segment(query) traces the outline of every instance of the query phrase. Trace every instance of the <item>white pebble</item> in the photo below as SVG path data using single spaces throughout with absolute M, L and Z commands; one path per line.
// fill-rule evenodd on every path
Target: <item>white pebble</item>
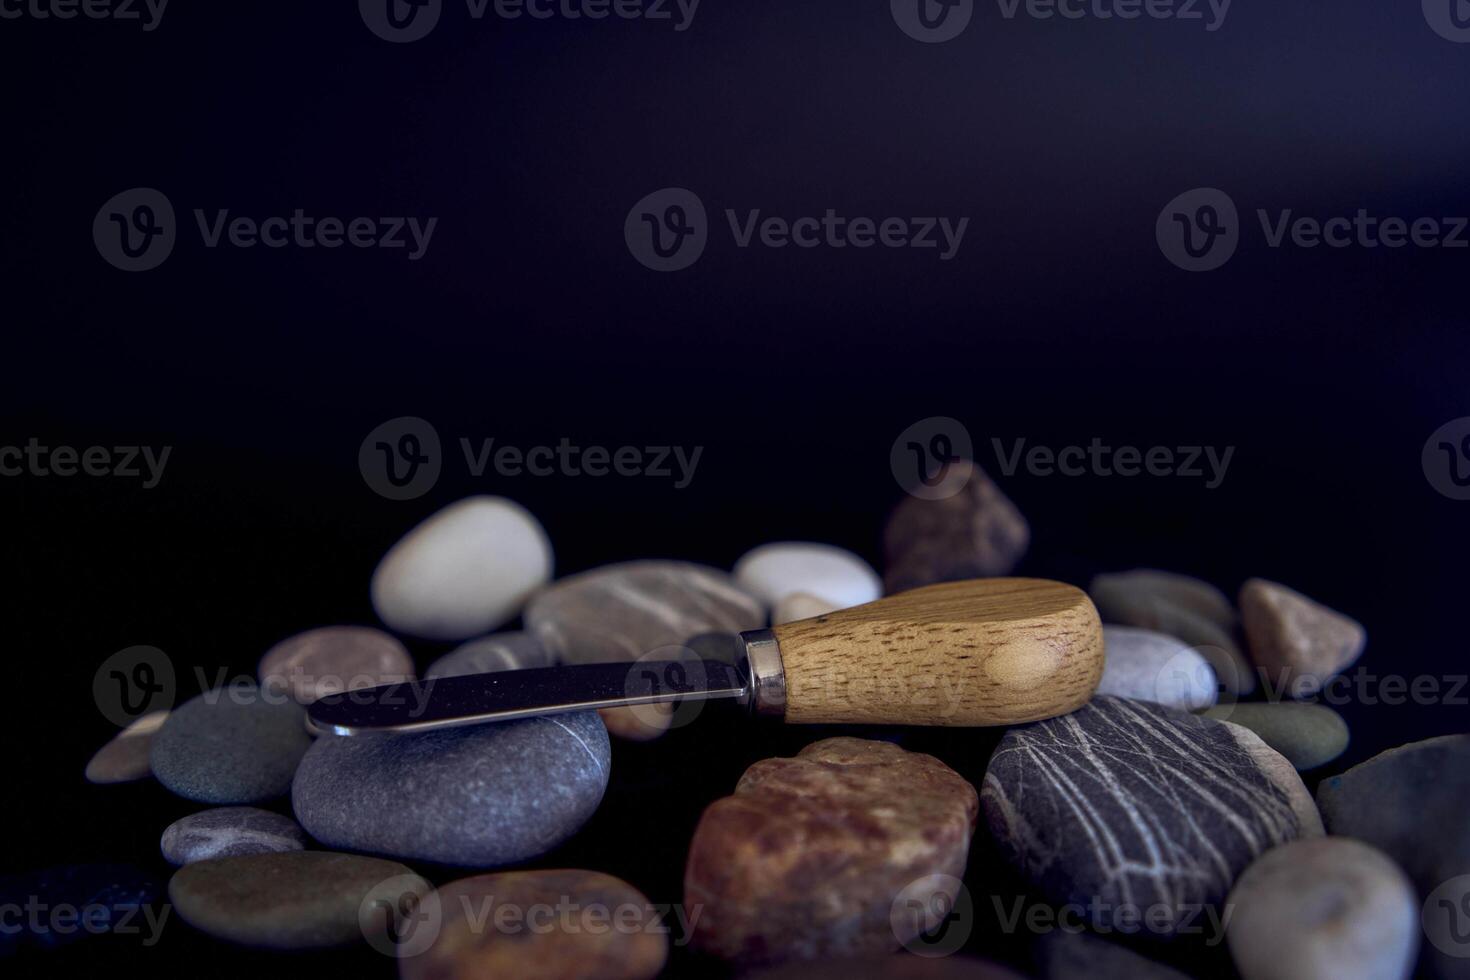
M 531 594 L 550 580 L 553 564 L 552 546 L 542 526 L 525 508 L 503 497 L 476 496 L 451 504 L 416 527 L 390 549 L 374 573 L 371 589 L 374 607 L 383 621 L 395 631 L 434 640 L 462 640 L 491 631 L 516 616 Z

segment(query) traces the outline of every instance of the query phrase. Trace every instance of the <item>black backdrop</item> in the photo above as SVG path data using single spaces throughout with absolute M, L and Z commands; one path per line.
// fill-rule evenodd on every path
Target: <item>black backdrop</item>
M 1277 578 L 1362 619 L 1371 636 L 1365 668 L 1408 676 L 1466 673 L 1460 636 L 1470 505 L 1437 494 L 1421 466 L 1420 449 L 1437 426 L 1469 413 L 1466 250 L 1268 248 L 1253 215 L 1258 207 L 1307 215 L 1470 215 L 1469 46 L 1438 38 L 1412 3 L 1236 4 L 1220 31 L 1181 21 L 1007 20 L 985 4 L 961 37 L 922 45 L 899 32 L 885 4 L 702 3 L 689 31 L 646 21 L 472 20 L 452 2 L 428 39 L 395 46 L 372 36 L 350 4 L 179 4 L 152 33 L 111 21 L 0 19 L 5 129 L 3 444 L 172 446 L 158 487 L 112 478 L 0 478 L 9 637 L 7 873 L 77 862 L 135 862 L 164 877 L 156 840 L 166 822 L 196 808 L 151 784 L 92 788 L 81 769 L 112 730 L 91 701 L 91 675 L 110 652 L 146 642 L 169 653 L 191 693 L 193 667 L 247 671 L 273 641 L 316 624 L 374 621 L 366 586 L 376 559 L 412 523 L 468 492 L 504 493 L 531 507 L 552 534 L 560 574 L 630 557 L 675 556 L 727 566 L 748 547 L 784 537 L 839 542 L 878 563 L 882 519 L 901 494 L 888 465 L 893 438 L 917 419 L 948 414 L 969 428 L 981 460 L 1032 520 L 1035 544 L 1021 571 L 1082 582 L 1094 571 L 1144 564 L 1195 572 L 1231 590 L 1250 574 Z M 717 712 L 655 746 L 617 745 L 610 799 L 585 833 L 541 864 L 581 864 L 622 874 L 658 901 L 676 901 L 683 853 L 698 813 L 757 756 L 797 750 L 812 733 L 750 730 Z M 373 494 L 357 469 L 358 445 L 373 426 L 405 414 L 429 419 L 443 438 L 538 444 L 703 446 L 692 485 L 631 478 L 469 476 L 453 458 L 429 495 L 400 503 Z M 773 214 L 968 215 L 971 227 L 953 262 L 921 250 L 737 249 L 723 226 L 725 207 Z M 316 215 L 439 217 L 429 252 L 204 249 L 191 225 L 194 207 L 265 217 L 299 208 Z M 999 476 L 990 439 L 1063 447 L 1096 438 L 1114 445 L 1237 447 L 1223 485 L 1162 478 Z M 1153 222 L 1167 200 L 1200 185 L 1226 189 L 1245 218 L 1240 252 L 1217 272 L 1185 274 L 1160 255 Z M 622 223 L 634 201 L 666 185 L 692 188 L 711 211 L 711 244 L 692 269 L 657 275 L 628 255 Z M 100 259 L 89 230 L 104 200 L 139 185 L 164 190 L 181 216 L 180 244 L 160 269 L 127 275 Z M 174 923 L 152 951 L 122 940 L 91 941 L 34 962 L 58 970 L 121 954 L 173 974 L 201 962 L 243 975 L 329 961 L 229 954 Z M 1355 738 L 1339 769 L 1394 744 L 1466 728 L 1464 707 L 1354 703 L 1342 706 Z M 978 782 L 993 737 L 982 733 L 906 733 Z M 979 854 L 968 883 L 982 899 L 998 872 Z M 982 928 L 970 949 L 1015 952 Z

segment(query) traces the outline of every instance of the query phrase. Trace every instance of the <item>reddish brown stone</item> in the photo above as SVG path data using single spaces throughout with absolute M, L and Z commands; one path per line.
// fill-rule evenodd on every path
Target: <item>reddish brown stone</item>
M 1029 547 L 1029 525 L 1019 510 L 979 466 L 968 460 L 957 460 L 951 465 L 970 469 L 969 478 L 960 492 L 942 499 L 905 498 L 890 516 L 884 535 L 885 567 L 885 591 L 889 594 L 944 581 L 1009 575 Z
M 440 927 L 430 948 L 399 959 L 399 973 L 402 980 L 468 980 L 505 977 L 520 980 L 650 980 L 664 968 L 668 953 L 667 923 L 660 923 L 658 911 L 643 894 L 622 880 L 600 872 L 580 870 L 546 870 L 487 874 L 455 881 L 439 889 L 427 902 L 440 918 Z
M 694 941 L 701 950 L 745 964 L 835 956 L 869 956 L 892 951 L 914 936 L 895 934 L 891 913 L 895 898 L 921 878 L 944 875 L 957 879 L 963 874 L 979 808 L 975 788 L 937 759 L 882 742 L 843 737 L 808 745 L 797 757 L 762 760 L 748 769 L 732 794 L 705 810 L 693 840 L 685 877 L 685 901 L 694 925 Z M 920 895 L 911 889 L 905 896 L 927 902 L 939 893 Z

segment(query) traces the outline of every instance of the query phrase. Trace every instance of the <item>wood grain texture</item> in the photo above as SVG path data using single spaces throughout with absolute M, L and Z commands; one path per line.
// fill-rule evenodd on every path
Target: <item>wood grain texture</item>
M 1099 683 L 1105 658 L 1100 617 L 1085 593 L 1070 585 L 1037 579 L 997 578 L 932 585 L 819 617 L 774 627 L 786 676 L 788 723 L 849 723 L 966 726 L 1006 725 L 1045 719 L 1070 712 L 1088 701 Z

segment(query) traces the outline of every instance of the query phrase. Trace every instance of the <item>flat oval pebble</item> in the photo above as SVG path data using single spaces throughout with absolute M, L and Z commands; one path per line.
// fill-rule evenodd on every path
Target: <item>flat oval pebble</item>
M 164 710 L 150 713 L 135 720 L 97 751 L 88 763 L 85 772 L 85 779 L 95 784 L 110 784 L 134 781 L 151 775 L 150 754 L 153 737 L 170 714 Z
M 964 479 L 963 490 L 948 497 L 931 500 L 909 495 L 894 509 L 884 530 L 884 587 L 889 594 L 940 582 L 1011 574 L 1030 544 L 1030 526 L 1017 507 L 977 464 L 961 458 L 953 462 L 950 479 Z
M 1303 836 L 1321 836 L 1322 826 L 1309 793 L 1290 764 L 1244 728 L 1144 702 L 1099 696 L 1071 715 L 1008 729 L 988 764 L 982 795 L 984 813 L 1002 854 L 1036 893 L 1055 906 L 1074 908 L 1100 930 L 1132 929 L 1150 938 L 1166 939 L 1194 927 L 1202 908 L 1223 902 L 1237 875 L 1266 848 Z
M 1146 629 L 1172 636 L 1194 649 L 1208 661 L 1215 673 L 1220 690 L 1236 697 L 1251 694 L 1257 686 L 1256 670 L 1236 641 L 1234 628 L 1197 611 L 1199 603 L 1180 604 L 1177 590 L 1160 590 L 1154 577 L 1160 573 L 1134 573 L 1099 574 L 1090 584 L 1089 593 L 1104 622 Z
M 182 865 L 205 859 L 304 850 L 307 838 L 295 820 L 273 812 L 253 807 L 226 807 L 207 810 L 183 817 L 166 828 L 161 839 L 161 854 L 171 864 Z
M 554 661 L 551 654 L 528 632 L 514 631 L 495 634 L 467 642 L 434 662 L 425 673 L 426 678 L 469 675 L 502 671 L 551 666 Z
M 1269 746 L 1284 756 L 1300 771 L 1316 768 L 1340 756 L 1348 747 L 1350 736 L 1347 724 L 1337 712 L 1323 705 L 1291 702 L 1276 703 L 1243 703 L 1224 705 L 1205 711 L 1206 716 L 1240 725 L 1253 731 Z
M 260 802 L 284 795 L 290 788 L 297 765 L 310 746 L 303 708 L 283 695 L 266 695 L 257 688 L 241 685 L 206 692 L 177 707 L 154 736 L 150 756 L 152 770 L 161 784 L 178 795 L 201 802 L 220 804 L 243 804 Z
M 626 882 L 601 872 L 577 870 L 538 870 L 489 874 L 453 881 L 431 896 L 429 908 L 437 910 L 441 924 L 436 939 L 427 949 L 399 958 L 399 975 L 405 980 L 484 977 L 523 980 L 652 980 L 664 967 L 668 953 L 667 928 L 650 900 Z
M 1241 588 L 1240 606 L 1250 654 L 1256 665 L 1288 697 L 1303 697 L 1315 694 L 1331 678 L 1357 660 L 1366 645 L 1366 631 L 1357 622 L 1320 604 L 1289 588 L 1263 579 L 1250 579 Z
M 1224 630 L 1232 630 L 1239 623 L 1235 608 L 1223 591 L 1205 581 L 1188 575 L 1151 569 L 1135 569 L 1129 571 L 1100 574 L 1094 577 L 1088 589 L 1104 618 L 1109 618 L 1109 612 L 1122 612 L 1140 596 L 1151 596 L 1210 621 Z
M 303 828 L 327 846 L 463 866 L 488 867 L 522 861 L 548 851 L 574 834 L 594 814 L 606 788 L 611 764 L 608 734 L 595 712 L 586 712 L 418 733 L 319 738 L 301 763 L 292 792 L 293 809 Z
M 637 561 L 602 567 L 561 580 L 537 596 L 525 610 L 526 625 L 547 650 L 566 663 L 627 662 L 666 647 L 682 645 L 695 635 L 718 631 L 736 632 L 762 627 L 766 621 L 765 606 L 737 586 L 730 575 L 712 568 L 679 561 Z
M 833 545 L 799 542 L 784 542 L 764 545 L 749 551 L 735 563 L 733 574 L 737 584 L 772 607 L 793 593 L 803 593 L 830 603 L 833 608 L 846 608 L 874 601 L 882 595 L 882 583 L 875 570 L 856 554 Z
M 1103 630 L 1105 647 L 1105 667 L 1096 693 L 1154 702 L 1187 711 L 1211 707 L 1217 700 L 1217 683 L 1213 669 L 1201 654 L 1171 636 L 1133 627 L 1105 626 Z
M 376 629 L 357 626 L 335 626 L 315 629 L 298 634 L 278 643 L 265 654 L 258 667 L 259 682 L 270 691 L 289 691 L 299 703 L 308 704 L 328 694 L 403 682 L 414 678 L 414 664 L 408 651 L 395 637 Z
M 406 887 L 420 895 L 428 894 L 432 887 L 403 864 L 375 858 L 319 851 L 298 851 L 222 858 L 195 862 L 182 867 L 169 882 L 168 895 L 180 918 L 210 936 L 242 945 L 284 950 L 320 949 L 347 946 L 370 938 L 359 915 L 368 899 L 387 882 L 396 885 L 395 898 Z M 386 917 L 368 918 L 366 926 L 386 922 Z
M 963 875 L 978 814 L 975 787 L 936 758 L 880 741 L 839 736 L 810 744 L 795 757 L 763 759 L 746 770 L 731 796 L 714 802 L 703 813 L 690 846 L 684 892 L 686 908 L 702 910 L 694 929 L 694 944 L 703 951 L 744 964 L 885 954 L 918 937 L 924 922 L 893 915 L 894 902 L 902 895 L 928 910 L 954 902 L 957 880 Z
M 422 522 L 389 550 L 374 573 L 371 589 L 374 607 L 384 622 L 396 632 L 437 640 L 464 640 L 487 633 L 515 617 L 531 594 L 551 579 L 553 557 L 550 541 L 541 525 L 524 507 L 503 497 L 477 496 L 454 503 Z
M 1288 843 L 1265 853 L 1246 869 L 1230 894 L 1229 947 L 1242 980 L 1406 980 L 1412 974 L 1419 942 L 1419 904 L 1406 874 L 1389 858 L 1374 848 L 1345 837 L 1326 837 Z

